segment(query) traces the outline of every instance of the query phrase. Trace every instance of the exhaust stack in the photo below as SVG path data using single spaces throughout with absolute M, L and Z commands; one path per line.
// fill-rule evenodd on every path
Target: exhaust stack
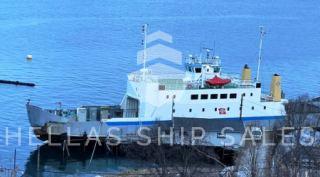
M 243 69 L 242 72 L 242 80 L 243 84 L 249 84 L 251 81 L 251 70 L 247 64 L 245 64 Z
M 274 74 L 272 78 L 270 93 L 272 98 L 274 99 L 272 100 L 278 102 L 281 101 L 281 79 L 280 75 L 276 74 Z

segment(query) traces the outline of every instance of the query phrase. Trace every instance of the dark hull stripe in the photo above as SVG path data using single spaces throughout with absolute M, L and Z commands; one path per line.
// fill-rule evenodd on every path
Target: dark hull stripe
M 167 122 L 172 120 L 167 120 L 165 121 L 144 121 L 138 122 L 140 121 L 128 122 L 107 122 L 107 125 L 110 126 L 126 126 L 135 125 L 137 126 L 141 124 L 143 126 L 150 126 L 154 125 L 159 122 Z M 248 121 L 254 121 L 271 120 L 279 120 L 284 118 L 284 116 L 264 116 L 262 117 L 245 117 L 241 119 L 245 122 Z M 215 120 L 231 120 L 229 121 L 235 120 L 239 120 L 239 118 L 220 118 Z M 188 119 L 187 117 L 186 119 Z

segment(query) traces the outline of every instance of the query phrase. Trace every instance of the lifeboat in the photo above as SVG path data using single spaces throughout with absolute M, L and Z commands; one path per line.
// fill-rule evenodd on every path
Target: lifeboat
M 223 86 L 230 83 L 232 81 L 229 79 L 224 79 L 217 76 L 216 76 L 211 79 L 206 80 L 206 82 L 208 85 L 215 86 Z

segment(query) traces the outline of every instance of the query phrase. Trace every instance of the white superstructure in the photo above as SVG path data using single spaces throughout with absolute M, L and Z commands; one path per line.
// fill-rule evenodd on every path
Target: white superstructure
M 241 113 L 241 120 L 253 123 L 261 123 L 261 121 L 272 120 L 282 118 L 285 114 L 284 105 L 285 99 L 276 100 L 272 95 L 263 94 L 261 90 L 261 84 L 250 79 L 246 80 L 221 73 L 221 65 L 220 58 L 216 56 L 203 59 L 191 56 L 186 60 L 186 70 L 184 74 L 178 75 L 169 75 L 165 73 L 161 75 L 153 74 L 151 69 L 149 72 L 136 72 L 128 75 L 127 90 L 121 105 L 124 112 L 122 120 L 132 121 L 134 120 L 143 122 L 148 121 L 165 121 L 170 120 L 174 117 L 212 119 L 239 119 Z M 209 83 L 208 80 L 215 78 L 217 83 Z M 242 99 L 242 111 L 240 108 Z M 111 122 L 116 120 L 107 120 Z M 246 66 L 244 70 L 249 68 Z

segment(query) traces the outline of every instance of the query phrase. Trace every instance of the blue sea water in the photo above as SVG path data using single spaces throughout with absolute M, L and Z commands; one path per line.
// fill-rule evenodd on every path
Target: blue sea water
M 259 25 L 265 26 L 267 31 L 264 43 L 261 77 L 264 91 L 268 92 L 272 73 L 279 73 L 282 77 L 283 81 L 282 85 L 287 97 L 292 98 L 306 93 L 312 96 L 320 96 L 320 1 L 316 0 L 303 1 L 299 0 L 264 0 L 260 1 L 252 0 L 237 1 L 233 0 L 198 0 L 182 1 L 156 0 L 152 1 L 142 0 L 119 1 L 99 0 L 87 1 L 67 0 L 43 1 L 24 0 L 20 1 L 2 0 L 0 4 L 0 79 L 17 80 L 37 83 L 35 88 L 0 85 L 0 166 L 12 167 L 14 149 L 17 148 L 17 162 L 20 169 L 24 169 L 31 152 L 35 150 L 37 146 L 28 146 L 28 122 L 25 107 L 26 99 L 31 99 L 34 104 L 44 107 L 55 107 L 57 102 L 61 102 L 65 105 L 72 107 L 87 105 L 116 104 L 120 102 L 126 86 L 126 74 L 137 69 L 136 58 L 137 51 L 141 50 L 141 25 L 147 22 L 150 26 L 150 32 L 161 30 L 173 36 L 173 42 L 170 46 L 186 54 L 199 52 L 202 47 L 211 47 L 215 44 L 216 52 L 222 59 L 223 71 L 233 73 L 240 73 L 244 64 L 249 64 L 255 71 L 257 63 L 259 36 Z M 7 126 L 11 135 L 16 134 L 20 126 L 23 135 L 20 146 L 16 138 L 11 138 L 6 146 L 5 132 Z M 33 60 L 28 62 L 25 58 L 29 54 L 33 54 Z M 32 138 L 33 142 L 40 142 Z

